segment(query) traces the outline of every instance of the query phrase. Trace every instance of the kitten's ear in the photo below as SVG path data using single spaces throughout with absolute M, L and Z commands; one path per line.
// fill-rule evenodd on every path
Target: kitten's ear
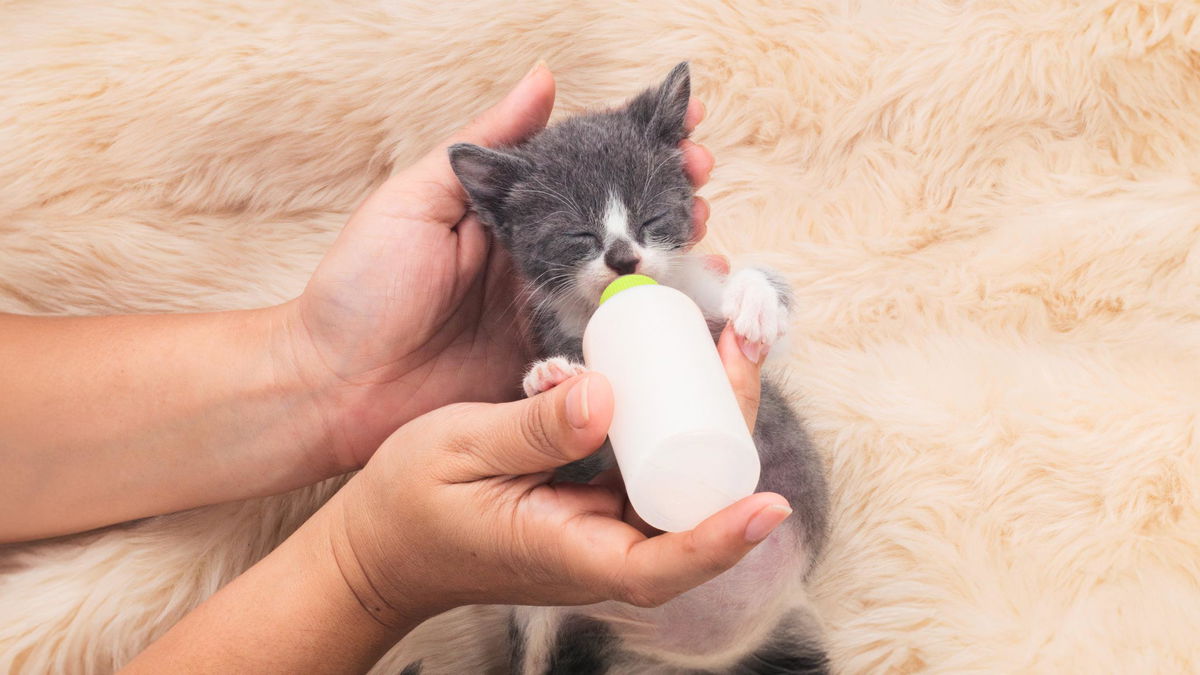
M 688 135 L 684 127 L 684 122 L 690 98 L 690 76 L 689 65 L 686 61 L 675 66 L 662 83 L 657 87 L 649 89 L 636 97 L 628 106 L 628 114 L 645 127 L 651 139 L 673 146 L 677 144 Z
M 510 190 L 529 167 L 528 162 L 516 155 L 467 143 L 459 143 L 448 147 L 448 153 L 452 168 L 471 200 L 473 207 L 484 222 L 495 227 L 500 226 L 500 210 Z

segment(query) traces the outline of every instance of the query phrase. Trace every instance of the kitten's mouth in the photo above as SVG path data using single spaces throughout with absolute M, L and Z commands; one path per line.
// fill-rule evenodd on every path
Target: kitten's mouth
M 599 307 L 600 301 L 600 297 L 603 291 L 603 287 L 601 290 L 593 292 L 590 288 L 588 291 L 581 290 L 577 292 L 581 295 L 582 303 L 588 308 L 593 310 Z
M 594 308 L 599 306 L 600 298 L 605 288 L 620 275 L 614 272 L 610 271 L 603 274 L 597 274 L 587 275 L 587 278 L 581 283 L 577 285 L 578 290 L 589 307 Z

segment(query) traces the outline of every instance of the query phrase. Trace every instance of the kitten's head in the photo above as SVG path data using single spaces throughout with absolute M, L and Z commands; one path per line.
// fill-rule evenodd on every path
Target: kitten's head
M 693 237 L 692 188 L 683 170 L 679 142 L 688 135 L 683 125 L 691 91 L 687 63 L 680 63 L 658 87 L 647 90 L 620 109 L 577 116 L 550 127 L 515 148 L 489 149 L 466 143 L 450 147 L 450 161 L 476 212 L 511 252 L 522 273 L 541 291 L 595 306 L 604 287 L 619 274 L 640 273 L 655 277 L 665 274 Z

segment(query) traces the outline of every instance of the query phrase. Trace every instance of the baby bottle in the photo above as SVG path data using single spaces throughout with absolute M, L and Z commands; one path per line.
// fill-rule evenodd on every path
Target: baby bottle
M 761 473 L 758 455 L 700 308 L 686 295 L 640 274 L 617 277 L 603 292 L 599 306 L 585 329 L 582 348 L 587 367 L 606 376 L 614 393 L 614 410 L 609 436 L 632 506 L 647 524 L 664 531 L 688 531 L 715 512 L 753 493 Z

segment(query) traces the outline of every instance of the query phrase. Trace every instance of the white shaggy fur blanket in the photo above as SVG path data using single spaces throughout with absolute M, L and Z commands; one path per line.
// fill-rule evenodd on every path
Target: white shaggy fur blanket
M 764 259 L 785 271 L 798 290 L 789 377 L 827 461 L 833 492 L 833 539 L 812 580 L 836 670 L 843 672 L 1195 672 L 1200 670 L 1200 137 L 1200 6 L 1195 2 L 911 1 L 509 3 L 500 0 L 454 3 L 151 0 L 106 3 L 0 0 L 0 311 L 45 314 L 185 311 L 260 306 L 296 295 L 350 210 L 371 186 L 498 97 L 540 57 L 559 75 L 559 112 L 621 100 L 689 57 L 697 93 L 710 109 L 698 136 L 717 156 L 708 249 Z M 288 534 L 335 487 L 327 484 L 281 498 L 203 509 L 52 542 L 0 548 L 0 672 L 110 672 Z M 489 609 L 468 609 L 432 622 L 401 644 L 379 670 L 425 655 L 427 672 L 464 673 L 490 669 L 503 628 Z

